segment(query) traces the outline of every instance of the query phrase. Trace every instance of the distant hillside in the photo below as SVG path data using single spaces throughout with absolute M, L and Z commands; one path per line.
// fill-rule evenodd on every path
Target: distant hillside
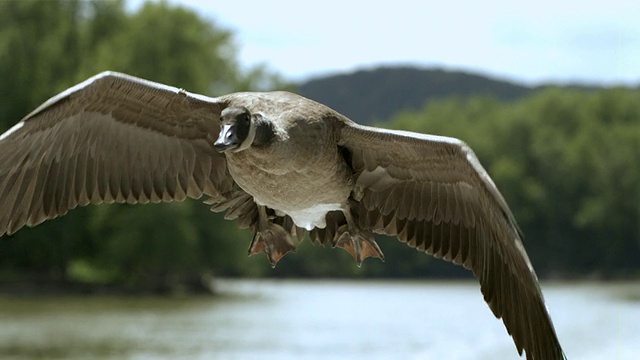
M 326 104 L 357 122 L 366 124 L 376 120 L 387 120 L 400 110 L 409 108 L 420 109 L 427 100 L 455 96 L 464 98 L 474 95 L 488 95 L 505 100 L 514 100 L 527 95 L 533 90 L 532 88 L 469 73 L 409 67 L 382 67 L 371 70 L 363 70 L 352 73 L 336 75 L 310 80 L 299 85 L 298 90 L 300 94 Z

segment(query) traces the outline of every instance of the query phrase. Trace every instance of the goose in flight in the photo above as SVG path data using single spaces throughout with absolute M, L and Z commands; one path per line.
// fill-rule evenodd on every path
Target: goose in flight
M 537 278 L 521 240 L 521 234 L 507 203 L 471 149 L 459 139 L 362 126 L 322 104 L 289 92 L 237 93 L 211 98 L 120 73 L 103 72 L 49 99 L 0 136 L 0 237 L 63 215 L 75 207 L 103 203 L 139 203 L 181 201 L 187 198 L 202 199 L 216 211 L 224 211 L 227 219 L 237 219 L 238 225 L 254 232 L 248 253 L 265 253 L 273 266 L 295 246 L 292 237 L 300 240 L 307 235 L 314 243 L 343 248 L 360 264 L 366 257 L 385 258 L 373 234 L 393 235 L 411 247 L 470 269 L 479 280 L 484 298 L 495 316 L 502 319 L 520 355 L 525 351 L 527 359 L 564 359 L 564 354 L 547 311 Z

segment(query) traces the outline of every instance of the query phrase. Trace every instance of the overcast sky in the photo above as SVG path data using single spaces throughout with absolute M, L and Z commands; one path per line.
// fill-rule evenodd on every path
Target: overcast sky
M 544 82 L 577 82 L 597 84 L 640 84 L 640 0 L 579 1 L 546 0 L 530 1 L 428 1 L 410 0 L 370 1 L 326 0 L 307 3 L 301 0 L 270 0 L 266 1 L 236 0 L 169 0 L 174 4 L 181 4 L 195 10 L 218 25 L 234 32 L 241 63 L 246 66 L 263 64 L 292 80 L 383 65 L 406 64 L 470 71 L 532 84 Z M 143 0 L 133 0 L 129 6 L 136 7 Z

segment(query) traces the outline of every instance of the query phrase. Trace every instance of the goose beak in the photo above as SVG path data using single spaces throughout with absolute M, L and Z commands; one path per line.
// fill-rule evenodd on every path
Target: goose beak
M 214 146 L 217 151 L 222 152 L 237 148 L 239 145 L 239 141 L 236 134 L 235 127 L 232 125 L 223 125 L 220 132 L 217 140 L 215 141 Z

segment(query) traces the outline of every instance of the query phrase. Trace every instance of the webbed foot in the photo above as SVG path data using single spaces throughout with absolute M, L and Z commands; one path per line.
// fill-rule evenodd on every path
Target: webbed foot
M 248 252 L 250 256 L 256 254 L 263 252 L 265 253 L 272 267 L 275 267 L 283 256 L 290 251 L 295 251 L 295 247 L 293 244 L 290 233 L 281 226 L 270 222 L 267 217 L 264 207 L 259 207 L 259 218 L 258 227 L 251 242 Z
M 358 227 L 354 229 L 349 229 L 347 225 L 343 225 L 339 230 L 341 234 L 337 241 L 335 246 L 342 248 L 351 254 L 359 268 L 365 259 L 369 257 L 378 258 L 384 262 L 384 254 L 375 240 L 372 232 L 363 230 Z

